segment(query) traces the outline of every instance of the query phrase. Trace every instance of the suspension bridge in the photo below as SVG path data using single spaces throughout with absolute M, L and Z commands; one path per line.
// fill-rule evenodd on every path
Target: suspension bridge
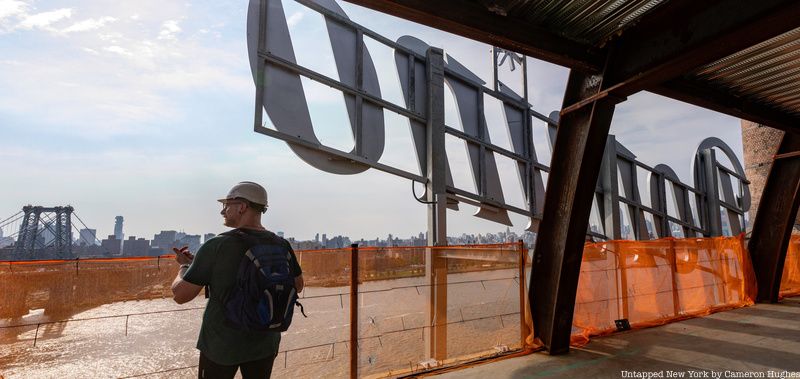
M 74 246 L 85 246 L 94 247 L 101 244 L 95 234 L 83 233 L 73 221 L 73 216 L 85 230 L 90 230 L 77 214 L 71 205 L 50 207 L 26 205 L 18 212 L 0 221 L 0 260 L 60 259 L 69 259 L 77 257 Z M 73 230 L 77 236 L 77 240 L 73 240 Z

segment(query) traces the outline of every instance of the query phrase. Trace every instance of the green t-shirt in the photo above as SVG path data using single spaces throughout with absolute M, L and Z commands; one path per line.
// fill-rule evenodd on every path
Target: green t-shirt
M 242 239 L 232 236 L 220 235 L 206 242 L 198 251 L 190 267 L 183 277 L 185 281 L 202 286 L 208 285 L 210 294 L 204 314 L 197 345 L 198 349 L 213 362 L 224 365 L 232 365 L 261 359 L 277 354 L 281 337 L 279 332 L 261 333 L 253 333 L 236 330 L 224 324 L 224 301 L 233 288 L 239 267 L 247 247 Z M 241 229 L 250 235 L 261 238 L 263 243 L 281 244 L 287 247 L 291 253 L 290 268 L 294 276 L 299 276 L 302 272 L 290 244 L 285 240 L 268 231 Z

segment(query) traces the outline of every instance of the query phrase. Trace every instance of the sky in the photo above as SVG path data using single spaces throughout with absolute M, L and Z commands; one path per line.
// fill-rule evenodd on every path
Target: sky
M 192 234 L 224 232 L 217 201 L 237 182 L 245 180 L 260 182 L 269 190 L 270 207 L 263 222 L 267 228 L 301 240 L 314 238 L 315 233 L 370 239 L 392 235 L 406 238 L 427 229 L 426 207 L 414 200 L 410 181 L 377 170 L 346 176 L 325 173 L 304 163 L 282 142 L 253 132 L 254 87 L 248 62 L 246 42 L 246 1 L 147 1 L 112 2 L 97 0 L 0 0 L 0 220 L 17 213 L 26 204 L 49 206 L 72 205 L 83 222 L 103 237 L 113 233 L 114 216 L 123 215 L 125 235 L 150 238 L 160 230 L 180 230 Z M 699 142 L 714 135 L 730 145 L 742 161 L 740 120 L 649 93 L 639 93 L 617 107 L 610 132 L 642 161 L 652 167 L 661 163 L 671 166 L 685 183 L 692 184 L 691 164 Z M 393 40 L 410 34 L 450 54 L 487 82 L 491 80 L 490 46 L 346 3 L 339 3 L 351 19 Z M 283 1 L 298 62 L 325 73 L 335 72 L 321 16 L 294 2 Z M 317 135 L 327 145 L 349 151 L 352 146 L 341 97 L 324 86 L 303 81 Z M 560 107 L 569 70 L 545 62 L 528 59 L 529 99 L 534 109 L 546 115 Z M 407 124 L 388 120 L 386 153 L 381 162 L 415 170 Z M 463 204 L 461 212 L 448 211 L 448 235 L 505 231 L 505 226 L 473 217 L 476 208 Z M 390 50 L 368 41 L 386 96 L 399 93 Z M 533 134 L 540 161 L 550 162 L 543 124 L 537 124 Z M 446 99 L 446 124 L 457 122 L 451 97 Z M 521 232 L 528 222 L 522 216 L 512 215 L 513 231 Z M 455 168 L 456 184 L 470 185 L 469 173 Z M 464 147 L 447 145 L 453 167 Z M 519 185 L 512 176 L 502 184 L 510 194 Z

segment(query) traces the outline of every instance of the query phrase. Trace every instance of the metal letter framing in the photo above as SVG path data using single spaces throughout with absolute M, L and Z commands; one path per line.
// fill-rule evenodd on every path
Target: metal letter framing
M 251 67 L 256 85 L 255 131 L 285 141 L 300 158 L 318 169 L 336 174 L 355 174 L 373 168 L 428 185 L 432 176 L 444 175 L 447 207 L 456 210 L 459 201 L 478 207 L 475 216 L 510 226 L 509 211 L 528 217 L 527 230 L 537 231 L 542 215 L 545 192 L 543 175 L 551 169 L 538 161 L 533 142 L 532 124 L 545 121 L 553 134 L 558 122 L 558 111 L 545 116 L 533 109 L 527 100 L 527 59 L 522 58 L 523 96 L 518 95 L 497 79 L 497 69 L 503 60 L 519 63 L 519 56 L 497 48 L 492 55 L 495 74 L 490 86 L 449 54 L 444 65 L 444 90 L 452 92 L 461 126 L 447 125 L 436 133 L 457 138 L 466 148 L 475 191 L 457 187 L 454 183 L 448 158 L 443 148 L 429 148 L 429 101 L 443 103 L 445 99 L 429 99 L 428 44 L 409 35 L 392 41 L 352 21 L 333 0 L 298 0 L 302 5 L 324 17 L 339 79 L 334 79 L 297 64 L 281 0 L 251 0 L 248 15 L 248 45 Z M 740 163 L 730 148 L 717 138 L 710 138 L 700 143 L 694 163 L 694 187 L 681 182 L 673 170 L 665 165 L 649 166 L 636 160 L 636 156 L 610 136 L 606 146 L 592 210 L 600 220 L 589 225 L 588 234 L 601 239 L 648 239 L 670 236 L 683 237 L 737 234 L 745 229 L 744 216 L 750 205 L 749 189 Z M 344 99 L 355 143 L 353 149 L 347 152 L 323 145 L 315 135 L 301 78 L 313 80 L 340 91 Z M 381 163 L 385 141 L 384 110 L 391 111 L 408 119 L 419 171 L 411 172 Z M 375 65 L 364 42 L 365 37 L 392 49 L 404 104 L 399 105 L 382 98 Z M 492 143 L 483 104 L 487 95 L 501 101 L 511 150 Z M 500 179 L 497 156 L 507 158 L 515 163 L 525 202 L 524 209 L 508 203 Z M 598 101 L 615 103 L 622 99 L 600 96 L 605 91 L 597 90 L 591 95 L 571 103 L 561 113 L 566 116 Z M 596 90 L 601 85 L 600 75 L 590 75 L 584 87 Z M 429 173 L 429 159 L 443 160 L 444 164 L 434 165 L 444 173 Z M 715 150 L 723 151 L 733 168 L 717 162 Z M 264 127 L 263 109 L 276 129 Z M 648 183 L 639 183 L 642 172 Z M 640 188 L 648 188 L 646 197 Z

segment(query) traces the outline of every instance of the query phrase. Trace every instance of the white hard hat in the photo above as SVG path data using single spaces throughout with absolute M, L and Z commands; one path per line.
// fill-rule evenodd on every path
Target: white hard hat
M 219 199 L 218 202 L 223 202 L 237 198 L 242 198 L 259 205 L 263 205 L 266 210 L 268 204 L 267 193 L 264 187 L 254 182 L 247 181 L 243 181 L 232 187 L 232 188 L 224 199 Z

